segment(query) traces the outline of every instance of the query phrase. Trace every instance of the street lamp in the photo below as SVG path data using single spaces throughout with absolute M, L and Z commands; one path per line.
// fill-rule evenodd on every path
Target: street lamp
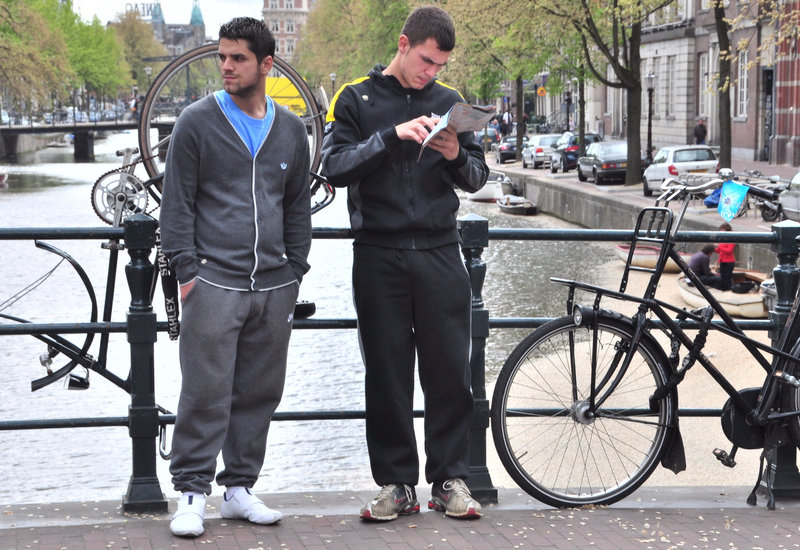
M 648 164 L 652 163 L 652 149 L 653 151 L 652 142 L 652 128 L 653 106 L 653 98 L 655 79 L 655 75 L 649 71 L 645 76 L 645 83 L 648 95 L 648 115 L 647 138 L 647 156 Z
M 332 72 L 329 76 L 330 76 L 331 84 L 331 96 L 332 98 L 334 94 L 335 95 L 336 90 L 335 86 L 336 78 L 337 74 Z
M 567 90 L 564 94 L 564 97 L 566 105 L 566 131 L 570 131 L 570 116 L 572 97 L 571 91 Z

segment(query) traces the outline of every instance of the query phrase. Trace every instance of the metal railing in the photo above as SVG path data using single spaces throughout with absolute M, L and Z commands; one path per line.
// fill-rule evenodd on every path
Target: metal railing
M 157 441 L 161 427 L 174 422 L 174 414 L 161 414 L 155 402 L 154 385 L 154 345 L 157 333 L 169 330 L 166 322 L 158 322 L 149 296 L 155 267 L 150 260 L 155 244 L 156 220 L 138 213 L 127 219 L 123 228 L 49 229 L 0 229 L 0 240 L 57 239 L 123 239 L 130 259 L 125 268 L 131 296 L 126 322 L 67 323 L 53 324 L 0 324 L 0 335 L 73 334 L 125 332 L 130 346 L 130 384 L 131 402 L 127 417 L 55 419 L 50 420 L 0 421 L 0 430 L 16 430 L 76 427 L 127 426 L 132 443 L 132 474 L 123 505 L 125 512 L 166 511 L 167 505 L 156 475 Z M 550 318 L 490 318 L 481 296 L 487 267 L 481 255 L 491 240 L 532 240 L 629 242 L 633 236 L 633 230 L 551 229 L 490 229 L 487 219 L 471 214 L 458 219 L 462 250 L 472 287 L 472 353 L 470 361 L 475 409 L 470 435 L 470 487 L 475 497 L 485 502 L 497 502 L 497 490 L 493 485 L 487 466 L 486 447 L 490 416 L 490 406 L 485 383 L 485 351 L 490 329 L 533 328 L 545 323 Z M 796 239 L 800 236 L 800 223 L 781 222 L 774 225 L 771 232 L 682 232 L 676 237 L 679 242 L 719 242 L 758 243 L 770 245 L 777 256 L 777 265 L 773 273 L 777 294 L 776 303 L 767 320 L 736 322 L 745 330 L 768 330 L 773 341 L 777 340 L 789 314 L 800 279 Z M 364 419 L 366 413 L 361 410 L 335 410 L 331 411 L 302 411 L 275 413 L 274 420 Z M 356 319 L 307 319 L 294 321 L 296 329 L 356 329 Z M 314 239 L 349 239 L 353 236 L 349 229 L 329 228 L 314 228 Z M 681 409 L 680 414 L 686 416 L 719 416 L 720 411 L 712 409 Z M 792 462 L 795 450 L 784 447 L 784 462 Z M 423 411 L 414 411 L 415 417 L 423 416 Z

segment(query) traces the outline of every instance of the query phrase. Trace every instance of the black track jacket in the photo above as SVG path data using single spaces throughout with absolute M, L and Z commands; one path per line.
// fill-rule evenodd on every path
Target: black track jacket
M 382 74 L 383 66 L 377 65 L 368 75 L 343 86 L 335 96 L 327 115 L 327 122 L 322 150 L 322 171 L 333 186 L 348 187 L 348 206 L 355 243 L 407 249 L 433 248 L 460 241 L 455 220 L 460 201 L 453 188 L 458 187 L 468 192 L 476 192 L 486 183 L 489 172 L 482 149 L 470 131 L 458 135 L 461 149 L 457 158 L 450 163 L 438 152 L 426 148 L 419 159 L 420 143 L 398 139 L 394 126 L 423 115 L 441 117 L 456 103 L 464 100 L 460 93 L 434 79 L 421 90 L 403 88 L 395 77 Z

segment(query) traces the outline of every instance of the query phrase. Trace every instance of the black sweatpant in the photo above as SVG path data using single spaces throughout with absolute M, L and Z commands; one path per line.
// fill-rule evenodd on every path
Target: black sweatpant
M 366 435 L 373 477 L 377 484 L 404 483 L 413 486 L 419 482 L 419 461 L 413 423 L 413 401 L 415 349 L 424 398 L 425 420 L 426 481 L 430 483 L 456 477 L 467 478 L 469 471 L 468 436 L 473 410 L 469 363 L 471 339 L 471 289 L 468 275 L 457 244 L 426 250 L 392 249 L 360 244 L 354 245 L 353 286 L 362 354 L 365 365 L 366 419 Z

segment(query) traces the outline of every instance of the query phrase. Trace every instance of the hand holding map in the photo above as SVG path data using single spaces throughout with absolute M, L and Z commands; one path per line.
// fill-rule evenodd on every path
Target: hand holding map
M 495 105 L 481 106 L 460 102 L 453 105 L 453 107 L 441 118 L 439 122 L 421 144 L 420 157 L 428 142 L 446 127 L 450 127 L 457 133 L 472 131 L 477 131 L 485 127 L 488 122 L 496 115 L 496 109 Z

